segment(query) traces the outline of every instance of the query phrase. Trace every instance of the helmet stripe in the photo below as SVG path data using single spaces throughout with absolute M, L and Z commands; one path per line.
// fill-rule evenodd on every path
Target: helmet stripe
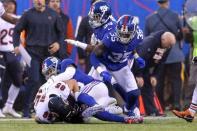
M 123 21 L 123 25 L 124 31 L 126 29 L 126 25 L 128 21 L 129 17 L 130 16 L 126 16 Z

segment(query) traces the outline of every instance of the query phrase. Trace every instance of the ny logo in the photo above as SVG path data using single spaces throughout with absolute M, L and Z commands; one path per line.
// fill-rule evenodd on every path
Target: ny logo
M 105 5 L 103 6 L 101 6 L 100 9 L 103 13 L 107 11 L 108 9 L 109 8 Z
M 132 24 L 136 25 L 139 24 L 139 18 L 135 16 L 134 15 L 132 22 Z

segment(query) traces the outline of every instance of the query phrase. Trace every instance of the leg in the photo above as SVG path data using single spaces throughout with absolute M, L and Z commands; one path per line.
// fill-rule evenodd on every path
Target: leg
M 24 106 L 23 116 L 26 117 L 30 117 L 29 110 L 30 112 L 31 101 L 32 103 L 34 93 L 39 86 L 40 82 L 40 68 L 41 62 L 38 60 L 34 58 L 32 58 L 31 65 L 30 69 L 29 67 L 27 72 L 28 74 L 28 78 L 26 88 Z
M 11 115 L 15 117 L 21 117 L 21 115 L 15 112 L 14 108 L 13 110 L 13 105 L 19 93 L 20 89 L 20 88 L 22 85 L 22 71 L 21 66 L 18 60 L 17 61 L 17 57 L 12 53 L 8 53 L 6 54 L 7 66 L 7 70 L 10 77 L 12 81 L 12 83 L 10 87 L 8 92 L 8 96 L 5 106 L 3 110 L 3 112 Z
M 97 118 L 104 121 L 116 122 L 127 123 L 139 123 L 143 121 L 141 119 L 141 121 L 138 119 L 126 117 L 123 117 L 118 115 L 112 114 L 106 111 L 100 111 L 95 114 L 97 115 L 93 115 Z M 95 101 L 93 97 L 86 95 L 88 94 L 83 93 L 78 97 L 78 101 L 85 104 L 89 106 L 93 106 L 98 105 L 96 101 Z M 87 97 L 86 98 L 86 99 L 83 98 Z M 88 99 L 90 100 L 87 100 Z
M 137 84 L 134 77 L 133 73 L 131 72 L 129 67 L 127 66 L 123 68 L 118 71 L 114 72 L 111 72 L 114 77 L 119 85 L 122 87 L 125 92 L 124 99 L 126 103 L 126 107 L 129 112 L 130 112 L 129 115 L 132 115 L 134 111 L 134 108 L 135 110 L 137 106 L 138 108 L 138 96 L 140 95 L 140 91 L 137 86 Z M 140 116 L 139 109 L 135 114 L 135 115 Z
M 154 98 L 153 92 L 153 88 L 150 83 L 150 77 L 146 77 L 148 78 L 144 78 L 144 83 L 145 83 L 141 90 L 141 92 L 144 102 L 144 104 L 147 115 L 155 114 L 155 115 L 159 113 L 156 108 L 154 102 L 153 98 Z
M 109 96 L 109 91 L 106 85 L 102 82 L 100 82 L 100 83 L 94 86 L 94 88 L 92 88 L 92 89 L 88 94 L 94 98 L 95 98 L 96 102 L 100 105 L 104 106 L 105 107 L 105 111 L 106 111 L 112 114 L 122 114 L 123 112 L 122 108 L 117 105 L 117 100 L 114 98 Z
M 172 90 L 173 98 L 172 96 L 173 100 L 173 106 L 175 109 L 179 109 L 179 111 L 181 107 L 180 103 L 181 99 L 181 95 L 182 81 L 181 75 L 182 69 L 182 63 L 174 63 L 169 65 L 168 66 L 169 70 L 170 68 L 170 73 L 169 71 L 171 78 Z
M 1 117 L 5 117 L 6 116 L 2 113 L 1 109 L 3 108 L 3 103 L 2 90 L 2 83 L 5 72 L 5 67 L 6 69 L 5 64 L 4 57 L 2 53 L 0 51 L 0 119 Z
M 172 111 L 174 114 L 180 118 L 182 118 L 189 122 L 192 122 L 197 111 L 197 84 L 196 86 L 193 93 L 192 99 L 192 103 L 190 105 L 189 109 L 188 109 L 184 111 L 178 112 L 180 111 L 174 110 Z

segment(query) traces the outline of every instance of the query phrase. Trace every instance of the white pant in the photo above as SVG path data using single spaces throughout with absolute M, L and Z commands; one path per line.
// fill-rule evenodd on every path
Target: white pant
M 79 90 L 81 91 L 79 92 L 86 93 L 95 99 L 95 100 L 98 104 L 106 107 L 107 106 L 113 104 L 117 104 L 117 102 L 115 98 L 109 96 L 108 88 L 107 87 L 103 82 L 98 81 L 94 81 L 86 85 Z
M 113 84 L 117 83 L 125 90 L 123 91 L 129 92 L 133 90 L 134 90 L 138 89 L 136 81 L 134 76 L 130 69 L 132 66 L 129 67 L 128 65 L 126 66 L 121 69 L 117 71 L 109 71 L 113 77 L 112 80 L 111 84 L 112 83 Z M 102 80 L 102 78 L 98 72 L 92 67 L 88 75 L 90 75 L 96 79 L 101 80 Z M 106 70 L 107 70 L 105 66 L 103 65 L 101 65 L 102 68 Z

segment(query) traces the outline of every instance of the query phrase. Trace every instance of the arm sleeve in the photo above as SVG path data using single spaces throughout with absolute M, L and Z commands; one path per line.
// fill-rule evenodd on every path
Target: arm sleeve
M 69 68 L 68 66 L 64 72 L 52 77 L 52 78 L 54 82 L 63 81 L 69 80 L 73 78 L 76 72 L 76 68 L 74 66 L 70 66 Z
M 93 51 L 90 56 L 90 62 L 92 66 L 96 69 L 98 69 L 96 68 L 100 66 L 100 62 L 97 57 L 95 53 Z
M 13 42 L 15 47 L 18 46 L 19 46 L 20 42 L 20 36 L 22 31 L 26 29 L 27 25 L 27 13 L 28 12 L 24 13 L 17 24 L 14 29 L 13 38 Z

